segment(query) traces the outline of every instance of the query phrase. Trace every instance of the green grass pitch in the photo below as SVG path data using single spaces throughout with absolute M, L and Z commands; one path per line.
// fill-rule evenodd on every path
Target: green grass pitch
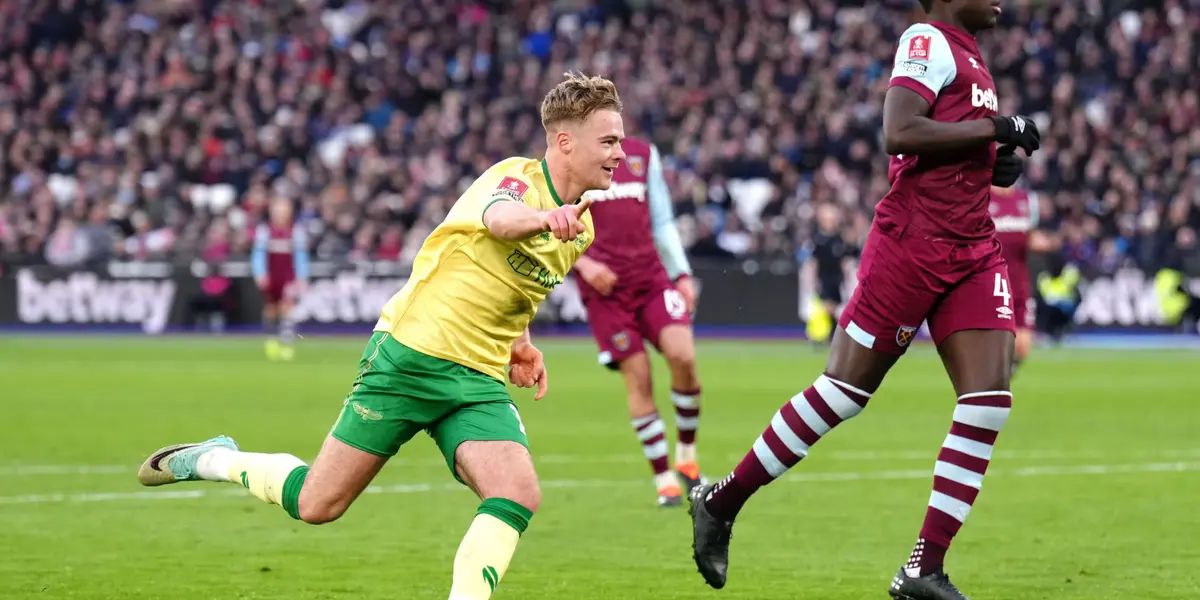
M 290 452 L 311 461 L 342 403 L 366 336 L 361 339 L 303 339 L 295 363 L 266 363 L 260 341 L 246 338 L 4 338 L 0 347 L 0 599 L 431 599 L 446 598 L 453 555 L 478 501 L 453 483 L 431 441 L 419 435 L 381 474 L 377 486 L 336 523 L 315 527 L 296 522 L 231 485 L 190 483 L 152 490 L 138 486 L 134 472 L 147 453 L 164 444 L 230 434 L 247 450 Z M 683 509 L 656 509 L 650 474 L 629 426 L 619 380 L 596 364 L 594 348 L 584 340 L 543 340 L 551 377 L 549 397 L 535 404 L 528 390 L 515 390 L 544 485 L 544 502 L 495 597 L 500 600 L 577 599 L 879 600 L 916 537 L 928 498 L 934 458 L 949 424 L 955 397 L 933 351 L 917 347 L 898 366 L 865 413 L 828 436 L 802 465 L 752 499 L 736 527 L 728 587 L 718 592 L 705 587 L 691 562 L 689 522 Z M 1002 600 L 1170 600 L 1200 597 L 1200 411 L 1195 404 L 1200 362 L 1195 352 L 1047 350 L 1036 354 L 1014 382 L 1015 406 L 979 500 L 949 556 L 948 572 L 972 598 Z M 782 402 L 808 385 L 820 372 L 824 356 L 799 342 L 702 342 L 698 351 L 705 394 L 700 439 L 701 465 L 709 476 L 721 476 L 736 463 Z M 664 373 L 659 371 L 660 408 L 669 416 Z

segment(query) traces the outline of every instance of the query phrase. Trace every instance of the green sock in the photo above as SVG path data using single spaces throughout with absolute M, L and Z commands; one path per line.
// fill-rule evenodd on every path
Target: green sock
M 526 530 L 533 515 L 531 511 L 514 501 L 502 498 L 490 498 L 483 501 L 478 507 L 477 514 L 486 514 L 492 516 L 509 525 L 521 535 Z
M 286 512 L 293 518 L 298 520 L 300 519 L 299 508 L 299 498 L 309 467 L 307 466 L 300 466 L 292 470 L 285 481 L 282 496 L 282 505 Z

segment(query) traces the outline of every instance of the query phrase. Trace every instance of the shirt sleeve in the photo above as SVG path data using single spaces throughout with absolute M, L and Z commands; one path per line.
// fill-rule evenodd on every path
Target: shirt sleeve
M 911 26 L 902 36 L 896 52 L 892 74 L 889 86 L 900 86 L 916 92 L 932 105 L 942 90 L 954 80 L 957 74 L 956 62 L 949 43 L 941 32 L 933 26 L 922 23 Z
M 648 168 L 648 202 L 655 245 L 664 266 L 672 280 L 686 274 L 690 276 L 691 270 L 682 241 L 676 228 L 673 211 L 671 194 L 666 184 L 660 155 L 656 147 L 652 146 Z
M 524 202 L 536 206 L 532 200 L 537 192 L 532 181 L 515 170 L 511 172 L 502 174 L 494 184 L 481 186 L 478 191 L 468 191 L 470 198 L 464 198 L 466 205 L 464 209 L 469 210 L 480 227 L 485 227 L 483 218 L 487 210 L 493 205 L 499 202 L 510 201 Z
M 267 275 L 267 247 L 269 239 L 269 232 L 267 226 L 261 224 L 256 227 L 254 241 L 251 256 L 251 263 L 252 273 L 255 278 L 263 277 Z
M 1032 191 L 1028 193 L 1028 209 L 1030 217 L 1031 228 L 1037 228 L 1040 223 L 1040 213 L 1039 198 L 1037 193 Z
M 301 224 L 297 224 L 293 226 L 293 258 L 295 274 L 296 278 L 303 281 L 307 281 L 310 275 L 308 241 L 307 232 Z

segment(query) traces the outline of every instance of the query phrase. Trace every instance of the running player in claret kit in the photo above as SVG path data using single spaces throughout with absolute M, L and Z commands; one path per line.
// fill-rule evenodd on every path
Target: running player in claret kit
M 1036 301 L 1032 294 L 1032 282 L 1028 267 L 1028 253 L 1033 252 L 1045 252 L 1051 249 L 1052 243 L 1045 233 L 1037 230 L 1039 215 L 1037 194 L 1014 187 L 1008 188 L 993 186 L 990 211 L 1008 270 L 1015 331 L 1015 344 L 1011 370 L 1014 376 L 1019 366 L 1028 356 L 1031 351 L 1036 324 Z
M 889 585 L 891 597 L 908 600 L 964 600 L 943 570 L 943 558 L 977 498 L 997 437 L 1013 405 L 1009 385 L 1014 325 L 1008 274 L 988 209 L 992 185 L 1011 186 L 1022 172 L 1022 159 L 1015 154 L 1014 146 L 1032 154 L 1041 142 L 1034 122 L 1020 116 L 999 116 L 994 84 L 975 42 L 975 33 L 994 26 L 1000 10 L 997 0 L 921 0 L 931 21 L 911 26 L 901 38 L 884 107 L 883 138 L 886 152 L 893 156 L 890 170 L 891 190 L 881 199 L 863 251 L 856 290 L 839 319 L 824 372 L 811 387 L 786 402 L 732 473 L 714 486 L 701 486 L 691 494 L 695 563 L 710 586 L 725 586 L 733 521 L 748 498 L 807 456 L 811 447 L 833 428 L 860 413 L 926 321 L 958 397 L 952 424 L 935 463 L 932 492 L 916 545 Z
M 627 157 L 608 190 L 589 192 L 585 197 L 596 201 L 590 212 L 597 226 L 597 239 L 575 266 L 581 294 L 588 312 L 588 323 L 600 349 L 600 363 L 620 372 L 625 382 L 632 426 L 654 473 L 658 506 L 681 506 L 683 493 L 701 483 L 695 444 L 699 420 L 700 385 L 695 366 L 695 353 L 690 317 L 696 298 L 687 257 L 675 226 L 670 194 L 663 176 L 660 154 L 648 140 L 627 137 L 623 145 Z M 665 427 L 654 402 L 650 360 L 645 350 L 648 342 L 664 356 L 672 375 L 672 401 L 678 438 L 675 450 L 674 474 L 669 467 Z
M 535 401 L 547 394 L 548 380 L 541 352 L 532 345 L 527 327 L 541 301 L 561 282 L 595 236 L 584 191 L 608 188 L 623 158 L 621 104 L 613 84 L 602 78 L 571 75 L 546 95 L 541 108 L 548 148 L 544 159 L 507 158 L 485 171 L 457 200 L 442 223 L 424 241 L 407 284 L 388 302 L 361 357 L 358 373 L 336 421 L 311 467 L 293 455 L 242 452 L 232 439 L 222 436 L 198 443 L 169 446 L 154 452 L 139 469 L 138 480 L 150 486 L 197 480 L 242 484 L 261 500 L 281 506 L 293 518 L 317 525 L 338 519 L 400 447 L 425 429 L 442 453 L 453 476 L 477 494 L 482 501 L 454 559 L 450 600 L 488 599 L 506 571 L 520 538 L 541 501 L 538 479 L 529 452 L 525 428 L 505 384 L 505 377 L 519 387 L 537 387 Z
M 302 226 L 294 223 L 292 202 L 287 198 L 279 197 L 271 201 L 268 210 L 268 222 L 259 224 L 256 228 L 251 258 L 252 273 L 263 296 L 263 323 L 271 334 L 266 343 L 266 352 L 269 359 L 291 360 L 294 356 L 294 342 L 296 330 L 291 314 L 296 300 L 307 281 L 309 274 L 309 260 L 306 233 Z

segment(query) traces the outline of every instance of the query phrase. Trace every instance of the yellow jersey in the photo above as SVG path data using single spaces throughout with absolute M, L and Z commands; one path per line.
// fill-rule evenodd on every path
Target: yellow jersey
M 546 233 L 518 242 L 505 241 L 493 236 L 483 223 L 483 212 L 495 202 L 520 201 L 538 210 L 551 210 L 563 204 L 551 182 L 545 161 L 520 157 L 503 160 L 484 172 L 457 200 L 442 223 L 428 236 L 414 260 L 412 273 L 406 285 L 388 301 L 374 330 L 387 332 L 403 344 L 428 355 L 458 363 L 504 381 L 512 342 L 522 334 L 536 313 L 538 305 L 558 285 L 595 238 L 591 216 L 585 213 L 581 219 L 586 229 L 572 242 L 563 242 Z

